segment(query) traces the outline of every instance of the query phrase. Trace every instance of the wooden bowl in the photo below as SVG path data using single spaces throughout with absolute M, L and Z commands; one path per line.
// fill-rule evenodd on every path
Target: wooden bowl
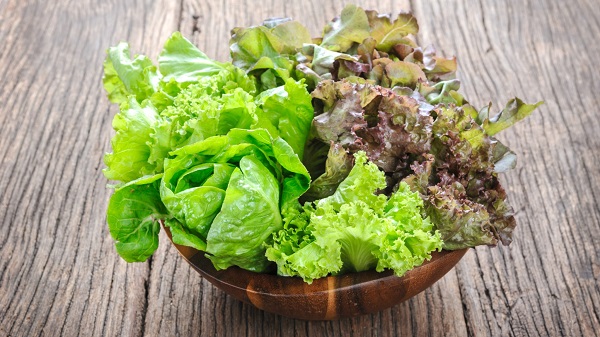
M 298 277 L 286 277 L 269 274 L 261 274 L 234 267 L 218 271 L 213 266 L 211 261 L 205 257 L 204 253 L 192 248 L 173 243 L 185 260 L 203 277 L 217 287 L 235 298 L 265 311 L 297 319 L 310 320 L 331 320 L 377 312 L 402 302 L 416 295 L 432 285 L 454 267 L 467 251 L 467 249 L 452 251 L 433 252 L 431 260 L 408 272 L 402 277 L 397 277 L 390 271 L 379 273 L 375 271 L 368 271 L 337 276 L 331 276 L 315 280 L 309 285 Z M 169 238 L 172 242 L 170 230 L 163 226 Z

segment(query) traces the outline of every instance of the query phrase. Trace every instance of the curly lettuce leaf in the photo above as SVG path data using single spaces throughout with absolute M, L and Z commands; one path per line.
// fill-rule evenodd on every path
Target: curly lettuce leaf
M 161 200 L 158 187 L 162 174 L 151 176 L 147 176 L 130 182 L 117 189 L 110 199 L 107 211 L 107 220 L 110 233 L 114 240 L 117 252 L 126 262 L 142 262 L 152 255 L 158 246 L 158 234 L 160 230 L 159 220 L 168 218 L 168 214 Z
M 295 153 L 302 159 L 303 158 L 304 148 L 314 114 L 314 112 L 311 102 L 311 97 L 307 90 L 305 84 L 288 78 L 283 86 L 264 91 L 256 97 L 256 102 L 263 109 L 257 113 L 261 114 L 279 134 L 272 134 L 273 137 L 279 136 L 286 141 L 293 148 Z
M 160 79 L 160 75 L 151 60 L 145 56 L 141 55 L 131 59 L 130 54 L 129 45 L 123 42 L 107 50 L 107 57 L 104 63 L 104 71 L 103 82 L 109 98 L 112 103 L 121 103 L 126 101 L 129 95 L 135 96 L 138 102 L 141 102 L 155 93 L 158 87 Z
M 116 131 L 115 136 L 111 139 L 112 153 L 107 153 L 104 157 L 104 161 L 107 166 L 103 171 L 106 177 L 111 180 L 127 182 L 137 179 L 145 175 L 154 174 L 156 170 L 157 165 L 149 162 L 152 150 L 150 143 L 151 135 L 160 118 L 155 108 L 147 101 L 142 104 L 138 103 L 135 97 L 131 96 L 128 102 L 123 103 L 120 112 L 113 118 L 113 127 Z
M 360 201 L 376 211 L 381 212 L 387 199 L 383 194 L 376 195 L 375 192 L 386 187 L 385 177 L 375 164 L 368 162 L 367 155 L 363 152 L 357 152 L 355 155 L 355 163 L 347 177 L 339 185 L 333 195 L 315 202 L 317 206 L 327 204 L 337 211 L 345 204 Z
M 510 244 L 512 231 L 516 225 L 512 209 L 506 201 L 506 193 L 498 181 L 495 164 L 510 165 L 511 158 L 507 148 L 486 134 L 484 129 L 473 119 L 467 109 L 456 107 L 442 107 L 436 110 L 437 116 L 433 126 L 434 139 L 432 143 L 432 153 L 435 158 L 432 169 L 428 170 L 431 176 L 426 178 L 431 184 L 424 193 L 426 202 L 426 213 L 436 225 L 444 240 L 444 249 L 457 249 L 479 245 L 495 245 L 500 241 L 504 244 Z M 499 158 L 493 154 L 498 152 L 505 154 Z
M 140 55 L 131 59 L 128 43 L 121 43 L 114 47 L 108 49 L 104 67 L 103 83 L 111 103 L 121 103 L 127 101 L 127 97 L 133 95 L 140 103 L 146 99 L 150 99 L 156 106 L 161 108 L 169 104 L 177 93 L 189 83 L 197 81 L 200 77 L 217 75 L 226 65 L 209 58 L 189 41 L 178 32 L 175 32 L 167 41 L 158 59 L 158 69 L 148 57 Z
M 397 95 L 390 90 L 378 86 L 355 84 L 344 81 L 337 82 L 329 81 L 323 81 L 311 95 L 324 108 L 316 110 L 318 115 L 314 119 L 312 131 L 319 140 L 325 143 L 333 142 L 339 144 L 353 153 L 360 150 L 365 151 L 370 159 L 386 172 L 393 172 L 402 167 L 402 161 L 407 154 L 419 154 L 429 151 L 433 119 L 430 115 L 431 106 L 425 106 L 415 99 L 409 97 Z
M 315 279 L 332 274 L 336 275 L 372 269 L 392 269 L 399 276 L 430 258 L 432 250 L 441 249 L 440 233 L 433 231 L 433 225 L 421 216 L 422 201 L 417 193 L 411 192 L 408 185 L 404 184 L 389 199 L 384 195 L 375 195 L 376 191 L 386 184 L 384 174 L 372 163 L 368 163 L 366 153 L 358 152 L 355 156 L 356 163 L 347 177 L 332 196 L 318 201 L 313 204 L 308 203 L 302 208 L 298 206 L 283 209 L 284 222 L 283 229 L 273 234 L 273 243 L 267 246 L 266 257 L 278 265 L 278 275 L 299 276 L 309 283 Z

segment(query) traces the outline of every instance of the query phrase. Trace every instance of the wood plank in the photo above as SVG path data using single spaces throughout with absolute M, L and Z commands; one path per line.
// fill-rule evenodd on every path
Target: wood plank
M 545 100 L 546 104 L 529 119 L 498 136 L 519 154 L 519 167 L 502 178 L 510 193 L 510 200 L 518 211 L 517 218 L 519 225 L 515 233 L 515 242 L 508 248 L 495 249 L 479 248 L 456 270 L 465 308 L 465 318 L 470 334 L 595 336 L 600 326 L 599 266 L 600 262 L 600 227 L 598 201 L 600 154 L 600 140 L 594 136 L 600 129 L 596 111 L 599 103 L 600 75 L 591 68 L 600 50 L 596 40 L 600 32 L 600 21 L 591 1 L 565 3 L 546 1 L 436 1 L 429 3 L 416 2 L 415 11 L 421 23 L 421 41 L 429 41 L 448 53 L 457 55 L 464 94 L 480 107 L 488 101 L 504 102 L 516 94 L 529 101 Z
M 265 313 L 232 299 L 195 274 L 162 235 L 159 250 L 147 263 L 127 264 L 118 257 L 106 226 L 105 210 L 110 192 L 104 185 L 102 154 L 109 150 L 110 122 L 117 108 L 108 104 L 101 86 L 103 51 L 121 40 L 130 42 L 132 51 L 155 57 L 171 32 L 179 29 L 210 56 L 227 61 L 229 30 L 236 25 L 252 25 L 272 16 L 290 16 L 302 20 L 315 35 L 325 22 L 341 11 L 345 2 L 316 0 L 297 2 L 274 0 L 259 4 L 246 0 L 211 2 L 198 0 L 109 2 L 61 0 L 55 2 L 0 0 L 0 167 L 0 216 L 5 222 L 0 228 L 0 336 L 70 335 L 131 336 L 149 335 L 318 336 L 401 336 L 506 335 L 597 336 L 600 325 L 600 137 L 600 122 L 595 114 L 599 105 L 600 74 L 595 70 L 600 48 L 595 38 L 600 35 L 600 10 L 593 0 L 578 0 L 567 3 L 544 1 L 430 1 L 361 1 L 360 6 L 395 13 L 412 5 L 421 26 L 420 43 L 433 43 L 447 55 L 457 55 L 464 93 L 478 107 L 491 100 L 497 105 L 516 95 L 530 101 L 544 99 L 547 103 L 529 119 L 498 137 L 519 154 L 519 167 L 501 178 L 516 209 L 519 224 L 513 244 L 507 248 L 480 247 L 469 252 L 454 270 L 431 288 L 407 302 L 377 314 L 331 322 L 303 322 Z
M 109 147 L 111 118 L 118 108 L 109 106 L 101 85 L 102 65 L 105 49 L 121 40 L 131 41 L 133 50 L 142 50 L 156 55 L 163 42 L 177 26 L 179 4 L 168 1 L 103 2 L 87 1 L 2 1 L 0 15 L 0 69 L 3 79 L 0 88 L 0 175 L 0 216 L 4 223 L 0 230 L 0 336 L 65 335 L 139 335 L 143 334 L 147 283 L 150 269 L 148 264 L 127 265 L 116 254 L 106 224 L 105 210 L 110 192 L 102 175 L 102 155 Z

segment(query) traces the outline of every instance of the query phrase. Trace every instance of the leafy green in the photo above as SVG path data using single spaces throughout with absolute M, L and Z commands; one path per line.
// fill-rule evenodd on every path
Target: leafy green
M 366 13 L 370 27 L 370 34 L 375 41 L 377 41 L 377 49 L 384 51 L 388 51 L 395 45 L 406 43 L 405 37 L 410 34 L 417 34 L 419 27 L 417 21 L 414 16 L 408 13 L 400 13 L 396 20 L 392 21 L 391 15 L 380 14 L 375 11 L 366 10 Z
M 128 262 L 139 262 L 144 261 L 158 248 L 158 235 L 160 228 L 159 220 L 164 219 L 168 217 L 166 210 L 161 201 L 158 189 L 158 182 L 162 175 L 154 175 L 141 178 L 130 182 L 117 189 L 110 199 L 107 211 L 107 218 L 110 234 L 116 242 L 116 250 L 123 259 Z
M 286 80 L 284 86 L 264 91 L 256 98 L 257 103 L 262 109 L 262 116 L 276 130 L 278 130 L 278 134 L 270 133 L 274 136 L 279 136 L 290 144 L 296 154 L 301 158 L 303 157 L 304 148 L 314 114 L 310 94 L 307 92 L 306 87 L 302 82 L 297 82 L 290 78 Z
M 494 116 L 489 116 L 489 109 L 483 109 L 478 117 L 479 120 L 488 135 L 492 136 L 501 131 L 513 125 L 531 114 L 534 110 L 544 102 L 539 102 L 535 104 L 527 104 L 517 98 L 512 98 L 506 105 L 504 109 Z
M 159 116 L 155 108 L 147 100 L 140 105 L 137 101 L 134 96 L 130 96 L 129 101 L 122 104 L 120 113 L 116 114 L 113 120 L 113 128 L 117 131 L 111 142 L 113 152 L 105 154 L 104 161 L 107 167 L 104 171 L 105 176 L 109 179 L 127 182 L 137 179 L 145 175 L 157 173 L 155 164 L 149 162 L 152 149 L 148 143 L 154 130 L 153 128 L 159 119 Z
M 268 266 L 268 261 L 265 257 L 265 249 L 263 245 L 271 237 L 272 233 L 282 227 L 282 222 L 279 207 L 280 194 L 278 181 L 264 165 L 255 157 L 250 155 L 242 158 L 238 166 L 232 174 L 221 210 L 215 219 L 208 234 L 206 252 L 217 269 L 224 269 L 232 265 L 236 265 L 249 270 L 259 272 L 265 271 Z
M 370 35 L 370 31 L 369 22 L 365 12 L 360 8 L 353 5 L 348 5 L 343 9 L 340 17 L 336 18 L 326 26 L 323 31 L 323 36 L 321 46 L 325 47 L 331 50 L 343 52 L 347 51 L 351 47 L 353 43 L 360 43 Z
M 269 263 L 264 255 L 263 244 L 268 241 L 273 231 L 281 227 L 280 208 L 296 201 L 309 187 L 310 177 L 301 160 L 313 115 L 311 98 L 303 83 L 289 78 L 278 87 L 259 93 L 253 76 L 230 64 L 212 61 L 179 33 L 174 33 L 167 42 L 158 59 L 158 69 L 146 56 L 137 56 L 131 61 L 127 44 L 123 43 L 109 50 L 105 66 L 104 84 L 110 100 L 123 103 L 113 122 L 116 134 L 111 141 L 113 152 L 105 155 L 106 178 L 121 182 L 113 195 L 108 211 L 110 228 L 117 243 L 117 251 L 128 261 L 144 261 L 156 248 L 160 219 L 171 229 L 173 242 L 207 252 L 218 269 L 235 264 L 251 270 L 264 270 Z M 268 34 L 287 40 L 295 46 L 300 46 L 304 37 L 296 35 L 298 27 L 292 22 L 268 30 Z M 246 238 L 235 248 L 240 231 L 256 239 Z M 253 185 L 254 195 L 244 189 Z M 234 219 L 240 228 L 231 226 Z M 254 202 L 250 208 L 250 196 Z
M 416 90 L 394 90 L 368 84 L 358 84 L 345 81 L 322 81 L 312 94 L 316 107 L 310 144 L 313 149 L 328 144 L 350 154 L 365 151 L 368 158 L 387 174 L 385 184 L 380 188 L 390 195 L 404 181 L 421 194 L 424 201 L 424 212 L 430 218 L 441 235 L 446 249 L 456 249 L 483 244 L 510 243 L 512 232 L 516 224 L 512 209 L 506 200 L 506 194 L 496 175 L 515 166 L 515 154 L 491 135 L 528 114 L 539 104 L 527 105 L 518 100 L 511 101 L 502 113 L 490 119 L 485 109 L 478 113 L 460 97 L 452 94 L 453 81 L 442 82 L 427 93 L 431 97 L 430 101 L 440 101 L 433 106 Z M 330 164 L 338 160 L 333 153 L 321 168 L 314 169 L 325 179 L 329 176 L 339 177 L 326 187 L 330 191 L 347 171 Z M 324 189 L 315 197 L 322 198 L 328 195 Z M 317 191 L 318 184 L 311 191 Z
M 324 198 L 334 194 L 337 187 L 348 175 L 353 164 L 353 157 L 349 155 L 341 145 L 337 144 L 333 144 L 326 155 L 325 170 L 313 180 L 309 189 L 303 197 L 311 201 L 314 200 Z
M 307 29 L 299 23 L 291 21 L 284 22 L 272 26 L 268 21 L 262 26 L 247 28 L 236 28 L 232 30 L 232 37 L 230 41 L 230 48 L 233 64 L 238 67 L 257 77 L 260 91 L 283 85 L 285 81 L 290 77 L 296 64 L 293 55 L 297 49 L 301 48 L 304 43 L 311 43 L 311 39 Z
M 178 82 L 196 82 L 200 77 L 214 75 L 220 72 L 224 67 L 224 65 L 209 58 L 189 41 L 182 36 L 180 32 L 175 32 L 167 41 L 158 59 L 159 68 L 165 82 L 173 79 Z
M 145 56 L 137 56 L 132 60 L 130 57 L 129 47 L 127 43 L 121 43 L 114 47 L 109 48 L 104 66 L 105 73 L 103 78 L 103 82 L 109 98 L 114 103 L 121 103 L 127 101 L 127 96 L 132 95 L 140 102 L 149 97 L 156 92 L 160 76 L 151 60 Z
M 113 152 L 105 155 L 105 177 L 119 182 L 108 206 L 109 229 L 116 242 L 117 251 L 128 261 L 143 261 L 158 247 L 159 220 L 170 228 L 174 242 L 204 251 L 217 269 L 239 266 L 257 272 L 268 272 L 275 262 L 278 274 L 302 276 L 307 283 L 318 277 L 371 269 L 392 269 L 398 276 L 427 260 L 433 250 L 509 243 L 516 224 L 512 209 L 497 174 L 516 167 L 516 154 L 493 136 L 531 114 L 542 103 L 528 104 L 514 97 L 501 112 L 491 113 L 491 105 L 477 111 L 459 91 L 456 59 L 437 56 L 433 46 L 421 47 L 412 38 L 420 29 L 413 14 L 401 13 L 395 18 L 348 4 L 338 16 L 324 27 L 322 35 L 313 39 L 301 23 L 287 19 L 271 19 L 256 27 L 233 28 L 230 42 L 231 64 L 213 61 L 179 33 L 172 34 L 160 55 L 157 68 L 146 56 L 131 56 L 126 42 L 109 49 L 104 64 L 103 84 L 111 101 L 122 105 L 112 124 L 116 132 L 111 142 Z
M 172 227 L 178 235 L 172 237 L 175 243 L 187 245 L 206 252 L 218 270 L 234 265 L 258 272 L 266 270 L 269 263 L 265 257 L 263 244 L 269 241 L 272 233 L 282 227 L 280 209 L 296 201 L 308 188 L 310 180 L 308 173 L 289 144 L 280 138 L 273 139 L 265 129 L 250 130 L 232 129 L 226 135 L 210 137 L 202 141 L 182 147 L 172 153 L 175 157 L 165 161 L 165 170 L 160 189 L 161 198 L 167 210 L 177 221 Z
M 290 207 L 283 210 L 284 221 L 283 229 L 274 234 L 273 244 L 267 247 L 266 255 L 268 259 L 277 263 L 279 275 L 299 276 L 309 283 L 316 278 L 332 274 L 337 274 L 375 269 L 379 270 L 392 269 L 399 276 L 430 258 L 433 250 L 440 250 L 442 242 L 439 233 L 433 231 L 433 226 L 428 220 L 421 217 L 421 209 L 423 203 L 418 194 L 410 191 L 408 185 L 404 184 L 389 198 L 384 195 L 373 194 L 379 189 L 385 186 L 385 175 L 372 163 L 367 163 L 367 158 L 364 152 L 355 153 L 356 162 L 348 176 L 340 185 L 333 195 L 302 207 Z

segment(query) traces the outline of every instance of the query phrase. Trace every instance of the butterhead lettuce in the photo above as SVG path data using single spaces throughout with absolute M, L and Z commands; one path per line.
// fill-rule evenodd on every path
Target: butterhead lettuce
M 281 228 L 281 207 L 298 199 L 309 188 L 310 176 L 301 161 L 313 114 L 310 96 L 303 82 L 289 79 L 280 86 L 259 93 L 254 77 L 229 63 L 221 63 L 210 59 L 179 33 L 174 33 L 166 43 L 156 66 L 144 55 L 130 59 L 128 46 L 124 43 L 109 49 L 105 65 L 104 83 L 110 100 L 121 104 L 121 110 L 115 117 L 113 123 L 116 134 L 111 141 L 113 152 L 104 155 L 107 167 L 104 171 L 107 178 L 118 182 L 107 211 L 109 228 L 115 240 L 118 253 L 127 261 L 144 261 L 157 249 L 160 219 L 170 228 L 175 242 L 207 252 L 217 269 L 237 265 L 250 270 L 263 271 L 269 262 L 264 255 L 264 243 L 270 239 L 272 232 Z

